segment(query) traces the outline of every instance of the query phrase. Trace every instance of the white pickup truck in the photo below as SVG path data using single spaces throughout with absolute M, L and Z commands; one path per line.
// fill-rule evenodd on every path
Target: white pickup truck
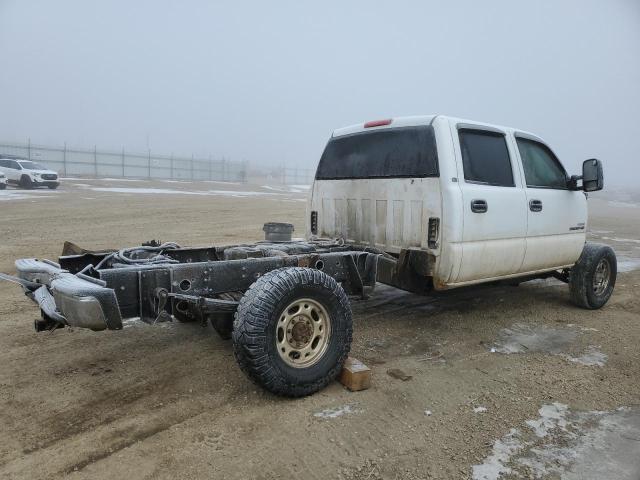
M 550 147 L 539 137 L 521 130 L 437 115 L 395 118 L 350 126 L 334 131 L 320 161 L 311 194 L 309 235 L 343 239 L 349 243 L 372 246 L 396 256 L 408 251 L 425 260 L 414 267 L 430 279 L 434 290 L 443 290 L 477 283 L 551 275 L 571 279 L 570 271 L 581 258 L 597 271 L 598 288 L 588 291 L 576 283 L 576 271 L 570 283 L 574 300 L 582 307 L 599 308 L 609 299 L 615 281 L 616 262 L 613 250 L 604 246 L 585 246 L 587 223 L 587 191 L 603 189 L 602 167 L 598 159 L 584 161 L 582 177 L 570 177 Z
M 89 251 L 68 245 L 58 261 L 26 259 L 16 260 L 17 277 L 0 274 L 1 278 L 21 284 L 26 294 L 40 305 L 41 317 L 35 321 L 36 332 L 67 326 L 121 330 L 123 318 L 137 317 L 149 323 L 174 319 L 210 323 L 224 338 L 232 337 L 236 361 L 249 378 L 273 393 L 296 397 L 310 394 L 324 387 L 339 374 L 351 346 L 352 320 L 348 295 L 371 296 L 377 282 L 422 294 L 482 283 L 502 282 L 517 283 L 536 278 L 554 277 L 568 283 L 572 300 L 581 308 L 600 309 L 612 295 L 617 273 L 616 257 L 611 247 L 586 243 L 587 215 L 586 192 L 603 189 L 602 163 L 595 159 L 585 160 L 581 176 L 569 176 L 554 153 L 539 137 L 523 131 L 437 115 L 386 119 L 342 128 L 333 133 L 320 160 L 308 204 L 307 239 L 291 240 L 292 224 L 265 224 L 266 241 L 249 244 L 192 248 L 153 243 L 116 251 Z

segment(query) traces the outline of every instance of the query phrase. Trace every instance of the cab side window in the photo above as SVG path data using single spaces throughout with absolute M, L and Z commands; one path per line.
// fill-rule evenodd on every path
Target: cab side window
M 459 138 L 463 164 L 464 177 L 467 182 L 497 186 L 511 187 L 515 186 L 510 158 L 504 134 L 496 132 L 472 129 L 459 129 Z
M 516 137 L 518 147 L 523 165 L 527 187 L 532 188 L 540 188 L 567 189 L 567 174 L 557 158 L 549 148 L 543 144 L 532 140 Z

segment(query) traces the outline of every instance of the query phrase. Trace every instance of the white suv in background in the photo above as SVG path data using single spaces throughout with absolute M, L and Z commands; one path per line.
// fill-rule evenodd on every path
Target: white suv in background
M 6 176 L 7 183 L 29 189 L 42 186 L 45 186 L 51 189 L 56 189 L 59 185 L 58 174 L 42 165 L 25 158 L 9 156 L 0 157 L 0 173 Z

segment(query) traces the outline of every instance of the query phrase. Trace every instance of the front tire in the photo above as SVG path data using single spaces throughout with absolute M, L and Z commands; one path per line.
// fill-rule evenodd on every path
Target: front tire
M 3 190 L 7 188 L 7 184 L 3 183 L 0 183 L 0 190 Z
M 571 270 L 569 278 L 569 284 L 572 301 L 578 306 L 588 309 L 598 309 L 605 305 L 613 293 L 617 275 L 617 262 L 615 253 L 610 246 L 596 244 L 585 244 L 583 251 L 578 261 Z
M 274 394 L 292 397 L 306 396 L 321 390 L 337 377 L 349 352 L 352 338 L 352 317 L 349 301 L 343 289 L 333 278 L 318 270 L 298 267 L 276 269 L 260 277 L 249 289 L 242 298 L 236 313 L 233 331 L 234 354 L 241 369 L 251 380 Z
M 54 190 L 58 188 L 58 185 L 56 184 L 52 185 L 48 185 L 48 188 L 52 190 Z
M 24 189 L 32 189 L 34 185 L 31 179 L 28 175 L 23 175 L 20 180 L 19 182 L 19 186 Z

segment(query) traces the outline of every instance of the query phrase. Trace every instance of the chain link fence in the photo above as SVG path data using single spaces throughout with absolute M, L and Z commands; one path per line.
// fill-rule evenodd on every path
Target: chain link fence
M 201 158 L 159 155 L 149 151 L 145 154 L 126 152 L 124 149 L 118 152 L 93 149 L 68 148 L 66 144 L 62 147 L 36 145 L 29 142 L 25 144 L 13 143 L 0 143 L 0 156 L 5 155 L 19 156 L 42 164 L 64 176 L 87 176 L 99 178 L 128 178 L 194 180 L 209 180 L 239 182 L 247 182 L 247 162 L 234 162 L 223 159 L 205 159 Z
M 311 185 L 313 182 L 315 174 L 315 170 L 303 168 L 296 168 L 284 167 L 282 170 L 282 183 L 289 185 Z

